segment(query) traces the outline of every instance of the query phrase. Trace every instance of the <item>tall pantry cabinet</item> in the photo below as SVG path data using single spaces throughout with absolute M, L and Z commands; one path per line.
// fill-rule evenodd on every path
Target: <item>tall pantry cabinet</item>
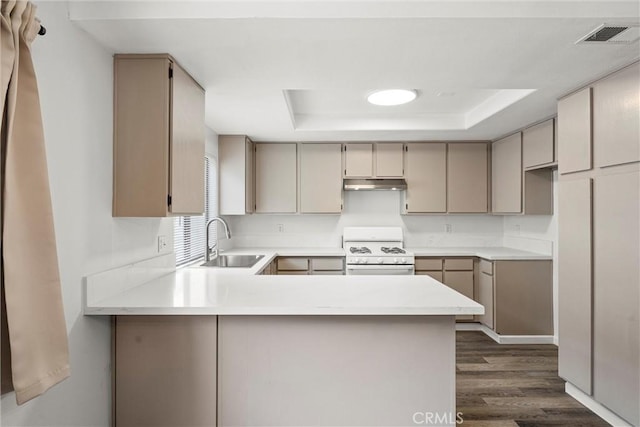
M 640 130 L 640 63 L 637 62 L 560 100 L 558 106 L 559 174 L 559 374 L 570 383 L 631 424 L 640 426 Z

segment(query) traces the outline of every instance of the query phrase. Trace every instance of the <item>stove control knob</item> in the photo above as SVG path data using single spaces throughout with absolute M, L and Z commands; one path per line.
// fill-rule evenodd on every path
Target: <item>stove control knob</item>
M 399 262 L 398 258 L 394 258 L 394 261 L 393 259 L 394 264 L 398 264 Z
M 383 259 L 382 258 L 378 258 L 377 261 L 378 264 L 382 264 L 383 263 Z
M 368 259 L 366 258 L 362 258 L 361 261 L 363 264 L 367 264 L 368 263 Z
M 406 258 L 402 258 L 401 261 L 404 265 L 406 262 Z

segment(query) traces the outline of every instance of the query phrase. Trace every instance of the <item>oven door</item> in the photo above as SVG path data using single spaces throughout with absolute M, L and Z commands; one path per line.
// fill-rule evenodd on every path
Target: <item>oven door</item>
M 414 275 L 414 265 L 398 265 L 394 264 L 390 265 L 352 265 L 346 264 L 346 275 Z

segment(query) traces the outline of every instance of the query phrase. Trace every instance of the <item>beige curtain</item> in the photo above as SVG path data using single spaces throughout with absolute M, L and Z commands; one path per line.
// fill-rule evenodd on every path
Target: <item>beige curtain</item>
M 25 1 L 1 0 L 1 83 L 0 94 L 3 107 L 2 134 L 2 206 L 2 284 L 6 309 L 2 316 L 8 330 L 10 358 L 6 355 L 7 343 L 3 340 L 2 347 L 3 382 L 8 369 L 4 368 L 9 358 L 12 384 L 18 404 L 25 403 L 69 376 L 67 333 L 63 310 L 44 140 L 37 83 L 29 48 L 41 25 L 35 16 L 35 6 Z M 11 388 L 3 384 L 3 392 Z

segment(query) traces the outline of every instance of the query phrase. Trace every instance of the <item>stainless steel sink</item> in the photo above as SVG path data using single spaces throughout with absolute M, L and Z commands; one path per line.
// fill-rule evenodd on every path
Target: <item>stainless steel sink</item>
M 232 268 L 249 268 L 253 266 L 260 260 L 265 256 L 263 255 L 219 255 L 219 256 L 205 263 L 201 264 L 201 266 L 209 267 Z

